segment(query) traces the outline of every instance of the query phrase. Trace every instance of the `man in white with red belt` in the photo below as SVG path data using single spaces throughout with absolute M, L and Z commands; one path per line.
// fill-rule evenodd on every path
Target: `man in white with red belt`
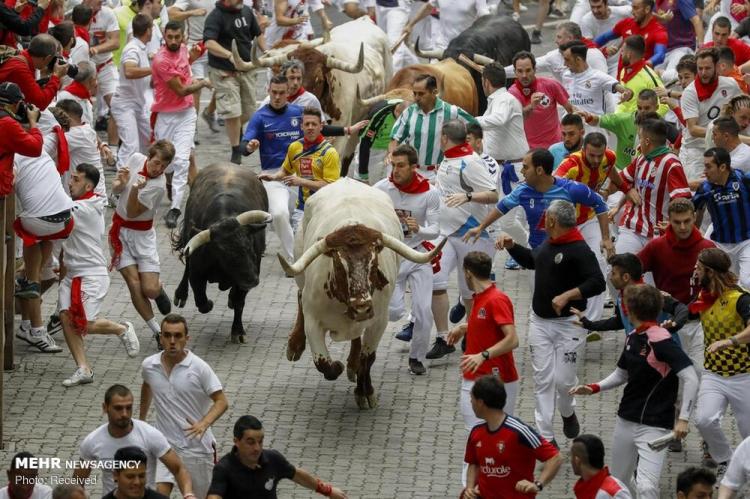
M 439 236 L 439 221 L 440 199 L 438 192 L 426 179 L 417 173 L 418 165 L 417 151 L 409 145 L 401 144 L 392 153 L 393 175 L 376 183 L 374 187 L 383 190 L 391 199 L 402 226 L 405 243 L 414 249 L 431 249 L 432 245 L 426 242 Z M 403 317 L 406 308 L 405 297 L 407 282 L 411 291 L 411 316 L 414 324 L 409 356 L 409 370 L 413 375 L 425 375 L 426 369 L 423 364 L 429 347 L 430 332 L 432 328 L 431 296 L 433 277 L 433 267 L 429 264 L 418 264 L 402 259 L 396 281 L 396 287 L 389 306 L 389 320 L 394 321 Z
M 159 280 L 160 264 L 157 248 L 154 220 L 159 205 L 166 191 L 164 172 L 175 156 L 175 148 L 169 141 L 159 140 L 150 147 L 148 157 L 138 153 L 133 154 L 118 172 L 117 176 L 112 185 L 112 193 L 120 195 L 113 218 L 113 222 L 109 233 L 109 240 L 112 251 L 112 259 L 110 269 L 114 267 L 120 272 L 128 287 L 133 304 L 158 341 L 160 326 L 155 318 L 150 299 L 154 299 L 161 313 L 165 315 L 171 311 L 171 303 Z
M 65 340 L 78 367 L 73 375 L 62 382 L 63 386 L 68 387 L 93 382 L 93 372 L 87 359 L 84 347 L 84 335 L 89 334 L 117 335 L 125 346 L 128 356 L 133 357 L 139 353 L 140 346 L 132 322 L 117 323 L 98 316 L 110 283 L 106 259 L 102 245 L 102 238 L 105 231 L 103 215 L 107 198 L 94 193 L 99 181 L 99 172 L 95 166 L 80 162 L 70 174 L 69 190 L 74 202 L 72 210 L 74 228 L 69 237 L 62 243 L 66 273 L 59 286 L 58 302 Z
M 180 208 L 187 186 L 191 152 L 194 147 L 195 128 L 197 117 L 193 102 L 193 94 L 204 88 L 210 88 L 212 83 L 208 79 L 193 81 L 190 65 L 200 54 L 200 47 L 194 46 L 189 54 L 183 42 L 185 39 L 183 23 L 171 21 L 165 27 L 164 32 L 165 44 L 159 51 L 152 61 L 154 97 L 152 108 L 153 135 L 156 140 L 165 139 L 174 144 L 176 154 L 167 171 L 173 173 L 171 207 L 164 218 L 166 226 L 171 229 L 176 227 L 181 212 Z

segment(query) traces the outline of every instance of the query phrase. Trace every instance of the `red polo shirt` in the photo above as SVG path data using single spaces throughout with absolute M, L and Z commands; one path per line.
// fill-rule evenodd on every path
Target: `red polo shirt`
M 738 39 L 730 38 L 727 41 L 727 45 L 733 52 L 735 56 L 735 65 L 740 66 L 750 59 L 750 46 Z M 715 46 L 713 41 L 706 43 L 703 47 L 707 48 Z

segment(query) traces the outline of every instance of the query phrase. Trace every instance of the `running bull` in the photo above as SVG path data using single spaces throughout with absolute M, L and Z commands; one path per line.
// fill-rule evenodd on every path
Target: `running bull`
M 399 255 L 412 261 L 422 263 L 430 262 L 442 248 L 444 241 L 430 253 L 419 253 L 402 242 L 403 232 L 390 199 L 383 192 L 348 178 L 344 178 L 318 191 L 306 204 L 302 227 L 297 235 L 295 252 L 298 258 L 292 265 L 279 256 L 282 266 L 287 273 L 296 276 L 299 287 L 297 320 L 288 340 L 287 357 L 290 361 L 298 361 L 309 339 L 314 364 L 326 379 L 333 380 L 339 377 L 344 367 L 340 361 L 333 361 L 326 346 L 325 336 L 328 331 L 334 341 L 352 341 L 347 363 L 347 375 L 350 381 L 356 381 L 355 397 L 359 408 L 374 408 L 378 402 L 369 376 L 379 342 L 388 322 L 388 307 L 399 268 Z
M 231 343 L 244 343 L 245 330 L 241 321 L 247 293 L 259 283 L 261 257 L 265 249 L 265 227 L 272 220 L 268 211 L 268 200 L 265 190 L 255 174 L 247 170 L 228 163 L 217 163 L 202 169 L 194 181 L 186 205 L 183 223 L 179 237 L 175 238 L 173 249 L 181 252 L 185 262 L 185 271 L 175 294 L 174 304 L 184 308 L 188 295 L 188 281 L 193 291 L 196 306 L 201 313 L 209 313 L 213 307 L 213 302 L 207 298 L 206 289 L 209 282 L 216 282 L 222 291 L 229 289 L 228 308 L 235 310 L 231 331 Z

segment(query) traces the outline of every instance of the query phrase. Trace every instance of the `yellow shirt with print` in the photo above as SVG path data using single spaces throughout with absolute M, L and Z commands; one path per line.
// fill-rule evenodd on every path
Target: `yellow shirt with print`
M 303 139 L 290 143 L 282 168 L 287 174 L 293 174 L 306 179 L 331 183 L 339 179 L 341 167 L 338 154 L 335 148 L 326 139 L 306 150 L 303 149 Z M 305 202 L 313 192 L 308 188 L 300 186 L 298 193 L 297 208 L 303 211 Z

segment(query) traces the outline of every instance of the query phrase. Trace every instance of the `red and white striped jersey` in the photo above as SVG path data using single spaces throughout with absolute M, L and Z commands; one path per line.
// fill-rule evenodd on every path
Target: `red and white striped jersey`
M 629 229 L 640 235 L 650 238 L 654 236 L 655 226 L 659 223 L 668 219 L 668 204 L 673 199 L 681 197 L 690 198 L 691 194 L 683 167 L 678 157 L 670 152 L 649 157 L 639 154 L 620 175 L 624 183 L 622 191 L 626 192 L 633 187 L 641 197 L 641 204 L 637 206 L 628 203 L 621 221 L 621 226 Z

